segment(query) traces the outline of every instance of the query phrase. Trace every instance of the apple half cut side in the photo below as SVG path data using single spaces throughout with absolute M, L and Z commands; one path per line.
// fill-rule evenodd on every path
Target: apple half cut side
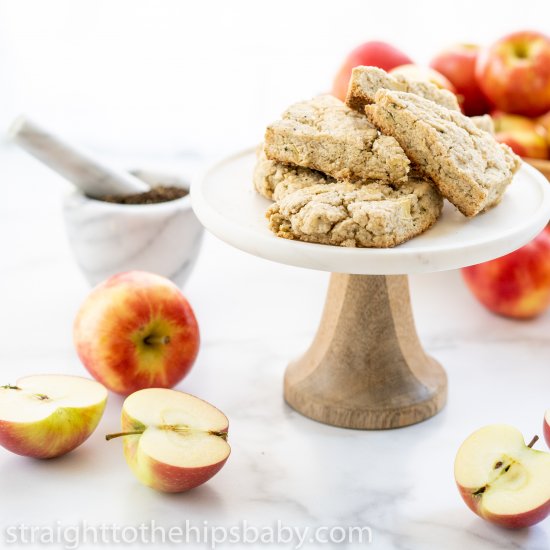
M 537 437 L 527 446 L 522 435 L 515 427 L 504 425 L 491 425 L 480 429 L 468 437 L 458 451 L 455 462 L 455 479 L 462 497 L 471 510 L 488 521 L 509 528 L 521 528 L 531 526 L 547 517 L 550 512 L 550 454 L 530 448 Z
M 13 385 L 0 386 L 0 445 L 17 454 L 41 459 L 58 457 L 71 451 L 79 446 L 93 433 L 103 414 L 107 399 L 107 389 L 98 382 L 81 377 L 65 375 L 36 375 L 22 378 Z
M 124 440 L 124 455 L 133 473 L 140 482 L 154 489 L 165 492 L 184 492 L 205 483 L 222 468 L 230 454 L 230 447 L 227 442 L 228 428 L 228 419 L 222 412 L 205 401 L 186 393 L 174 390 L 159 388 L 151 388 L 138 391 L 130 395 L 124 402 L 122 413 L 122 432 L 105 436 L 108 440 L 122 436 Z
M 546 442 L 549 447 L 550 447 L 550 409 L 546 411 L 543 426 L 543 431 Z

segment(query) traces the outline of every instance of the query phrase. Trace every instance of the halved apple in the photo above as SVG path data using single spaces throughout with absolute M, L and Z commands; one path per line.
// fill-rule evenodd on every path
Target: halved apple
M 455 462 L 454 475 L 461 495 L 468 506 L 477 514 L 488 521 L 510 528 L 523 528 L 539 522 L 550 514 L 550 454 L 532 449 L 532 444 L 539 438 L 534 438 L 530 444 L 526 445 L 523 436 L 516 428 L 505 425 L 489 425 L 475 432 L 466 439 L 458 451 Z
M 546 411 L 543 426 L 544 436 L 547 444 L 550 448 L 550 409 Z
M 99 383 L 82 377 L 63 375 L 35 375 L 19 379 L 15 385 L 0 386 L 0 445 L 17 454 L 37 458 L 52 458 L 68 453 L 83 443 L 97 427 L 105 408 L 107 397 L 107 389 Z
M 203 484 L 218 472 L 224 465 L 230 453 L 230 447 L 227 442 L 228 428 L 228 419 L 222 412 L 205 401 L 186 393 L 174 390 L 157 388 L 139 390 L 131 395 L 124 402 L 122 413 L 122 432 L 105 436 L 108 440 L 124 435 L 124 452 L 126 460 L 137 479 L 144 484 L 157 490 L 167 492 L 183 492 Z

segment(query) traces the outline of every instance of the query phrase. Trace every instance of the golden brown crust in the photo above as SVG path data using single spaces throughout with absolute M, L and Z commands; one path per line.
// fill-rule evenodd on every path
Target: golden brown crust
M 344 183 L 314 185 L 286 195 L 269 208 L 266 215 L 269 220 L 270 229 L 280 237 L 316 243 L 350 247 L 370 247 L 383 248 L 392 247 L 402 243 L 425 231 L 435 223 L 442 211 L 442 198 L 430 182 L 423 180 L 412 180 L 395 188 L 380 182 L 361 185 Z
M 270 200 L 277 200 L 294 191 L 317 184 L 335 183 L 336 180 L 320 172 L 305 168 L 281 163 L 276 161 L 270 160 L 266 157 L 262 144 L 257 151 L 257 161 L 254 169 L 253 176 L 254 187 L 261 195 Z
M 363 113 L 366 105 L 374 103 L 376 93 L 382 89 L 394 91 L 413 93 L 438 104 L 451 110 L 460 110 L 456 96 L 448 90 L 440 88 L 430 82 L 418 81 L 413 81 L 401 75 L 392 75 L 377 67 L 359 66 L 353 69 L 347 94 L 346 103 L 349 107 Z
M 284 163 L 320 171 L 338 180 L 354 182 L 375 179 L 392 182 L 406 181 L 410 162 L 400 146 L 393 137 L 383 136 L 373 127 L 364 115 L 350 109 L 342 102 L 331 96 L 326 95 L 292 105 L 283 115 L 282 119 L 268 126 L 265 136 L 265 154 L 268 159 Z
M 383 132 L 394 136 L 420 171 L 433 180 L 442 195 L 455 205 L 466 216 L 474 216 L 499 202 L 504 192 L 520 165 L 520 159 L 505 145 L 498 143 L 491 134 L 478 128 L 469 118 L 456 111 L 451 111 L 413 94 L 380 90 L 376 94 L 376 103 L 365 107 L 366 116 Z

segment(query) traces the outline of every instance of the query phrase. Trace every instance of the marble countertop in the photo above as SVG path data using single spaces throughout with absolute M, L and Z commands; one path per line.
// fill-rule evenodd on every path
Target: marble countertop
M 449 379 L 449 401 L 442 413 L 423 423 L 395 431 L 365 432 L 335 428 L 310 421 L 288 408 L 282 398 L 282 378 L 286 363 L 309 345 L 319 318 L 329 275 L 281 265 L 246 255 L 207 235 L 197 266 L 184 291 L 196 311 L 202 333 L 202 348 L 194 369 L 178 388 L 209 400 L 229 416 L 232 454 L 225 468 L 209 483 L 184 495 L 162 495 L 138 484 L 126 466 L 119 441 L 103 442 L 103 435 L 118 428 L 122 398 L 111 395 L 103 421 L 91 439 L 71 455 L 47 462 L 32 461 L 0 450 L 0 546 L 8 546 L 8 529 L 19 525 L 66 528 L 85 520 L 91 525 L 136 526 L 154 521 L 163 528 L 187 524 L 204 530 L 221 526 L 262 529 L 283 526 L 307 530 L 306 548 L 375 548 L 379 550 L 549 549 L 550 545 L 550 520 L 528 530 L 512 532 L 493 527 L 473 515 L 462 502 L 453 482 L 453 461 L 458 446 L 468 434 L 482 425 L 499 422 L 514 424 L 529 438 L 540 431 L 544 410 L 549 407 L 550 367 L 550 312 L 532 322 L 514 322 L 492 316 L 479 306 L 466 290 L 457 271 L 411 277 L 411 293 L 420 337 L 427 350 L 446 368 Z M 63 186 L 58 178 L 15 150 L 0 150 L 3 196 L 0 206 L 2 241 L 0 300 L 2 306 L 0 359 L 5 383 L 27 374 L 53 372 L 86 375 L 73 350 L 71 328 L 76 311 L 89 290 L 70 254 L 59 211 Z M 369 527 L 371 543 L 309 542 L 316 529 L 345 528 L 349 526 Z M 217 547 L 254 548 L 261 544 L 240 542 Z M 213 542 L 194 541 L 185 547 L 210 548 Z M 269 547 L 296 548 L 300 541 L 294 541 Z M 20 547 L 53 547 L 37 542 Z M 102 548 L 120 547 L 111 541 Z

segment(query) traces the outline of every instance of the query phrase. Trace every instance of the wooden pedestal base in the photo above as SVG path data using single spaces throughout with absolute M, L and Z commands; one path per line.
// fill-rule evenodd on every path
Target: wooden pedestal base
M 304 415 L 320 422 L 337 426 L 360 429 L 381 429 L 403 427 L 426 419 L 434 415 L 444 406 L 446 399 L 446 374 L 440 365 L 425 353 L 417 337 L 411 310 L 407 277 L 333 274 L 321 322 L 312 345 L 302 358 L 290 364 L 286 372 L 284 386 L 285 398 L 289 405 Z

